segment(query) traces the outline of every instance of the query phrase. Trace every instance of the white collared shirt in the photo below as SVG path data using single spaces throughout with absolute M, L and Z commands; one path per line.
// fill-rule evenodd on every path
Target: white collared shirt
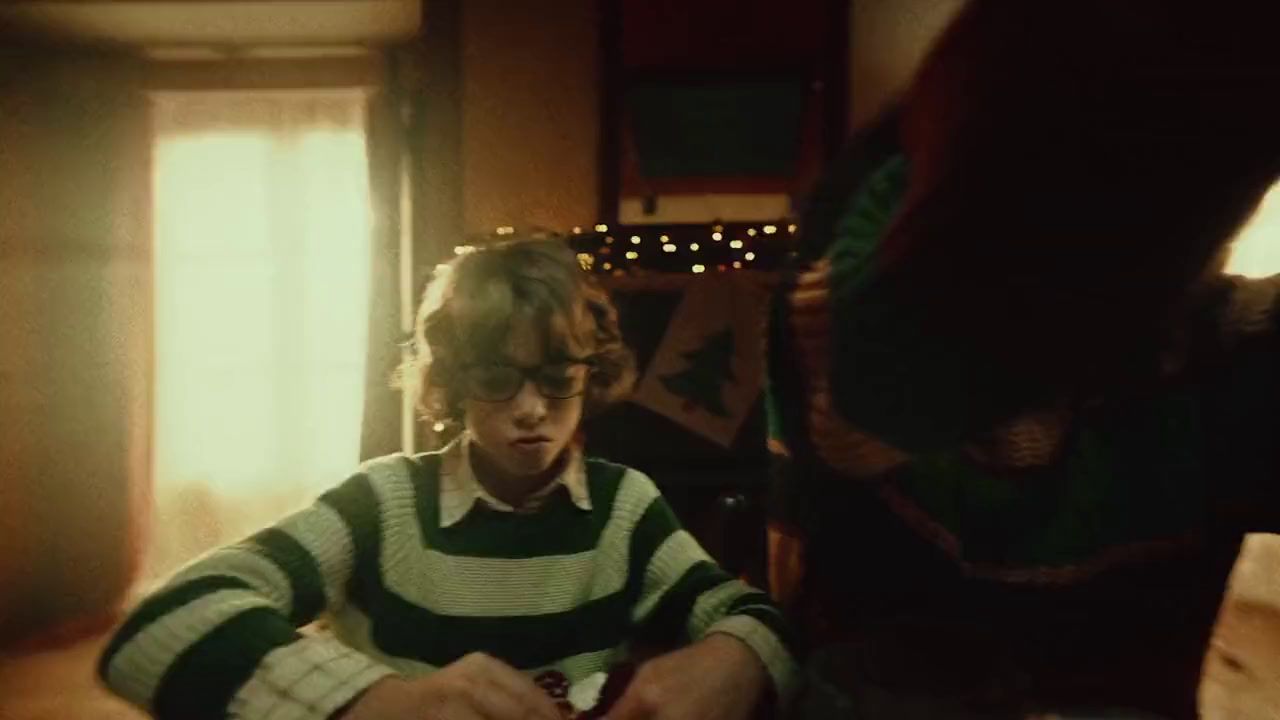
M 566 447 L 567 458 L 563 471 L 555 478 L 529 496 L 522 505 L 516 507 L 496 498 L 484 488 L 475 476 L 470 456 L 471 437 L 465 431 L 443 451 L 440 473 L 439 518 L 440 527 L 450 527 L 463 519 L 480 500 L 493 510 L 526 514 L 536 512 L 556 489 L 562 486 L 567 490 L 574 505 L 583 511 L 590 511 L 592 507 L 586 480 L 586 472 L 581 449 L 575 442 Z

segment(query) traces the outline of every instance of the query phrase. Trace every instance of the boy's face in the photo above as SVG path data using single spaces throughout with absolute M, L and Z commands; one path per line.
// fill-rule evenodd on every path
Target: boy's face
M 465 424 L 474 442 L 496 468 L 515 478 L 533 477 L 547 472 L 556 462 L 578 428 L 583 413 L 583 398 L 581 394 L 561 399 L 545 398 L 532 381 L 526 378 L 513 397 L 505 401 L 493 402 L 467 397 L 464 402 Z M 533 368 L 555 361 L 546 357 L 543 340 L 529 322 L 516 322 L 512 325 L 504 358 L 495 358 L 494 362 L 521 368 Z

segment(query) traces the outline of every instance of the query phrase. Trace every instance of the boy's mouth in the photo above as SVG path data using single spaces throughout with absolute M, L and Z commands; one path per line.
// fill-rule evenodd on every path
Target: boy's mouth
M 541 446 L 551 442 L 549 437 L 539 435 L 534 436 L 524 436 L 514 439 L 511 444 L 518 447 L 527 448 L 531 448 Z

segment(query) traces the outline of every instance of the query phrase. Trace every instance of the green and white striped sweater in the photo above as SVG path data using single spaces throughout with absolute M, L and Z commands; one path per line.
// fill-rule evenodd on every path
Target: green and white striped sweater
M 791 694 L 795 664 L 784 643 L 781 617 L 767 596 L 724 573 L 683 528 L 649 478 L 635 470 L 595 460 L 585 460 L 591 510 L 576 507 L 566 492 L 553 493 L 535 514 L 502 513 L 479 504 L 458 523 L 442 528 L 439 519 L 441 453 L 415 456 L 393 455 L 368 462 L 350 479 L 322 496 L 314 505 L 235 545 L 216 551 L 182 570 L 132 613 L 104 651 L 98 672 L 113 691 L 159 718 L 219 718 L 324 720 L 377 680 L 389 674 L 420 675 L 478 650 L 531 673 L 554 668 L 575 681 L 625 658 L 629 644 L 682 641 L 721 631 L 741 639 L 761 657 L 781 699 Z M 332 634 L 297 630 L 324 615 Z

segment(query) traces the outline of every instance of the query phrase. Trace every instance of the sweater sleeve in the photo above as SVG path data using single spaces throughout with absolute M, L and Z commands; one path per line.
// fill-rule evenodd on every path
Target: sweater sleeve
M 315 504 L 236 544 L 216 550 L 184 568 L 138 606 L 112 638 L 99 662 L 98 673 L 112 691 L 158 718 L 287 718 L 299 720 L 325 720 L 391 670 L 329 637 L 300 634 L 297 629 L 345 603 L 347 588 L 354 575 L 377 571 L 377 558 L 363 557 L 358 548 L 371 546 L 360 537 L 379 532 L 378 502 L 368 473 L 361 472 L 322 496 Z
M 673 511 L 649 478 L 633 470 L 628 472 L 620 492 L 640 496 L 645 507 L 632 534 L 630 546 L 631 577 L 639 582 L 637 599 L 632 611 L 632 623 L 648 632 L 696 641 L 712 633 L 723 633 L 738 638 L 757 654 L 769 673 L 780 701 L 786 702 L 795 687 L 796 668 L 782 615 L 766 594 L 731 576 L 716 563 L 691 534 L 682 528 Z

